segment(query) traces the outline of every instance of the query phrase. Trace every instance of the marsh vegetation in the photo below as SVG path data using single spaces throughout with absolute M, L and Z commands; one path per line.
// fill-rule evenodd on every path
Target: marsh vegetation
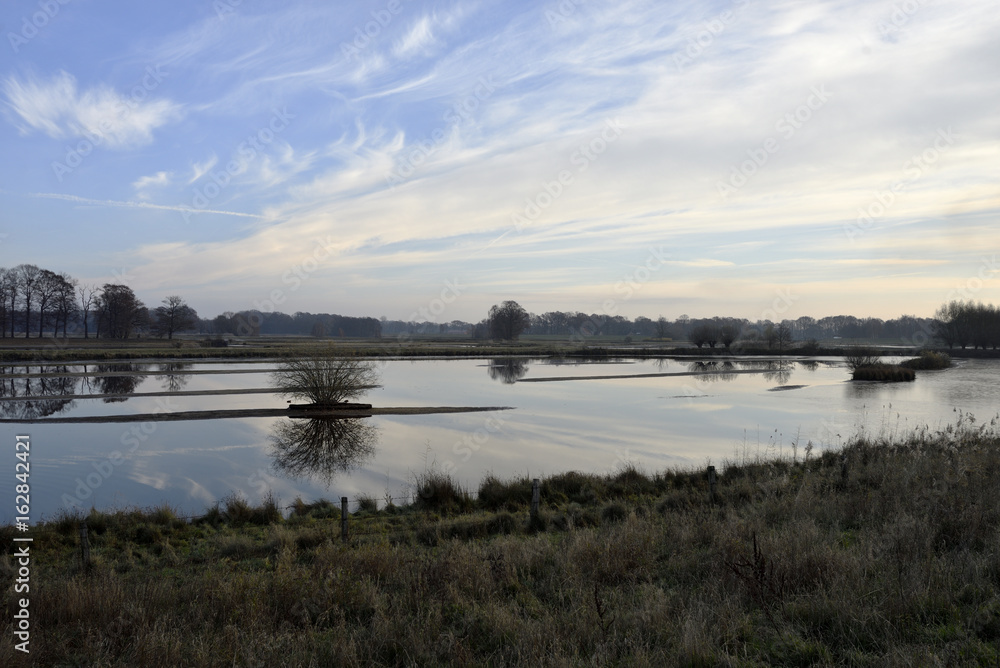
M 723 463 L 714 502 L 710 502 L 704 470 L 646 472 L 628 466 L 606 476 L 566 472 L 543 479 L 540 520 L 528 523 L 529 480 L 485 478 L 475 493 L 438 474 L 407 505 L 367 498 L 351 516 L 351 540 L 340 541 L 338 504 L 294 502 L 286 512 L 273 497 L 256 507 L 233 496 L 192 522 L 168 508 L 88 514 L 94 567 L 85 574 L 79 564 L 77 517 L 65 516 L 35 528 L 31 619 L 36 626 L 31 659 L 38 665 L 344 665 L 567 665 L 994 665 L 1000 658 L 1000 506 L 1000 434 L 995 421 L 982 426 L 964 415 L 957 424 L 937 432 L 923 430 L 892 439 L 859 435 L 841 450 L 813 453 L 808 446 L 791 459 L 748 457 Z M 16 573 L 10 555 L 14 531 L 0 530 L 0 573 L 8 582 Z M 3 665 L 26 665 L 8 642 L 0 650 Z M 13 588 L 5 586 L 4 603 L 9 606 Z

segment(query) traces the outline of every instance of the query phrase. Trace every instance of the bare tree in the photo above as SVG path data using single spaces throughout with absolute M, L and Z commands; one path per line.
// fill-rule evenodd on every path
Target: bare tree
M 58 274 L 47 269 L 41 269 L 39 279 L 36 285 L 36 289 L 38 308 L 38 337 L 42 339 L 46 315 L 53 310 L 55 298 L 59 287 L 60 277 Z
M 781 322 L 775 329 L 775 337 L 779 352 L 782 351 L 792 343 L 792 330 L 787 320 Z
M 57 275 L 54 302 L 54 308 L 56 316 L 53 335 L 57 334 L 61 321 L 64 339 L 67 335 L 68 323 L 71 318 L 76 316 L 78 309 L 75 300 L 75 292 L 77 281 L 64 272 Z
M 699 348 L 706 344 L 713 349 L 720 339 L 720 329 L 714 322 L 706 321 L 692 327 L 688 335 L 688 340 Z
M 877 366 L 881 363 L 881 358 L 877 351 L 871 348 L 862 346 L 853 346 L 844 355 L 845 362 L 852 372 L 862 368 Z
M 93 285 L 80 285 L 77 289 L 77 293 L 79 297 L 82 317 L 84 328 L 85 338 L 89 338 L 89 317 L 90 311 L 96 307 L 99 295 L 97 286 Z
M 24 325 L 24 330 L 25 338 L 29 337 L 31 318 L 31 309 L 33 299 L 36 295 L 38 283 L 41 279 L 41 270 L 36 265 L 28 264 L 21 264 L 14 268 L 16 275 L 17 284 L 23 297 L 24 310 L 25 314 Z
M 656 338 L 660 340 L 667 338 L 667 334 L 669 333 L 668 322 L 666 318 L 660 315 L 655 324 Z
M 742 332 L 742 327 L 736 323 L 730 322 L 722 326 L 719 331 L 719 339 L 726 349 L 729 349 L 733 343 L 739 338 Z
M 360 419 L 330 419 L 286 420 L 279 423 L 273 428 L 270 439 L 273 448 L 274 464 L 279 471 L 294 477 L 316 477 L 329 483 L 336 474 L 348 471 L 359 466 L 374 455 L 379 435 L 377 427 L 367 424 Z
M 281 394 L 294 398 L 304 398 L 316 404 L 338 403 L 360 395 L 377 384 L 378 373 L 374 362 L 348 357 L 335 357 L 329 356 L 310 359 L 293 359 L 283 362 L 278 371 L 272 374 L 272 381 Z
M 161 306 L 157 307 L 153 312 L 152 327 L 153 333 L 159 336 L 167 335 L 167 339 L 172 339 L 173 333 L 193 328 L 196 324 L 198 319 L 196 311 L 186 304 L 180 296 L 172 295 L 164 299 Z
M 0 268 L 0 336 L 6 337 L 8 321 L 10 325 L 10 335 L 14 337 L 13 324 L 17 294 L 17 283 L 15 271 L 11 269 Z
M 505 384 L 513 384 L 522 378 L 528 372 L 528 365 L 527 361 L 517 358 L 499 358 L 497 359 L 492 359 L 487 367 L 490 378 L 494 380 L 499 380 Z
M 528 325 L 529 321 L 529 314 L 515 301 L 508 300 L 499 305 L 494 305 L 489 312 L 490 333 L 492 338 L 511 341 L 516 340 Z

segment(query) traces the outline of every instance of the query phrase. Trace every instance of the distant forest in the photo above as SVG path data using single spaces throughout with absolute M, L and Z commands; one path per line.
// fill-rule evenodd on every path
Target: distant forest
M 326 313 L 297 312 L 293 314 L 252 310 L 224 313 L 212 318 L 202 318 L 177 295 L 166 295 L 161 304 L 150 310 L 125 284 L 81 285 L 71 276 L 24 263 L 10 269 L 0 268 L 0 337 L 97 336 L 104 338 L 129 338 L 147 336 L 172 338 L 175 333 L 195 333 L 211 337 L 284 335 L 369 338 L 412 336 L 439 336 L 489 339 L 493 331 L 488 318 L 475 323 L 458 320 L 436 323 L 356 317 Z M 806 316 L 774 322 L 723 317 L 691 318 L 684 314 L 673 320 L 553 311 L 540 314 L 528 313 L 520 334 L 566 337 L 580 341 L 604 336 L 690 342 L 700 347 L 730 347 L 733 343 L 760 344 L 780 348 L 794 341 L 842 339 L 859 340 L 894 340 L 916 347 L 934 344 L 988 349 L 1000 348 L 1000 308 L 970 301 L 953 301 L 941 306 L 932 319 L 905 315 L 893 319 L 861 318 L 848 315 L 830 316 L 818 319 Z

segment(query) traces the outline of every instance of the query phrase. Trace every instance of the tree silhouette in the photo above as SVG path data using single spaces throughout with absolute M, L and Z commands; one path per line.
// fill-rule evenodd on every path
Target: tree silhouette
M 499 305 L 495 305 L 490 309 L 488 318 L 491 338 L 510 341 L 516 340 L 529 324 L 529 314 L 515 301 L 508 300 Z
M 378 429 L 359 418 L 340 419 L 290 419 L 282 421 L 274 427 L 270 436 L 275 469 L 292 477 L 316 477 L 329 484 L 336 474 L 356 468 L 373 456 L 378 442 Z

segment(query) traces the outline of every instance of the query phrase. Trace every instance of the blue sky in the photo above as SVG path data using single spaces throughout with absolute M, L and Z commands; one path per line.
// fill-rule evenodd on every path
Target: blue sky
M 998 301 L 996 253 L 1000 244 L 1000 16 L 986 0 L 879 2 L 601 2 L 597 0 L 450 2 L 412 1 L 272 3 L 230 0 L 160 3 L 39 0 L 6 2 L 0 13 L 0 266 L 30 262 L 70 274 L 85 283 L 126 282 L 150 305 L 178 293 L 203 315 L 254 308 L 411 318 L 480 320 L 493 303 L 514 298 L 531 311 L 567 310 L 624 315 L 783 317 L 930 315 L 947 298 Z

